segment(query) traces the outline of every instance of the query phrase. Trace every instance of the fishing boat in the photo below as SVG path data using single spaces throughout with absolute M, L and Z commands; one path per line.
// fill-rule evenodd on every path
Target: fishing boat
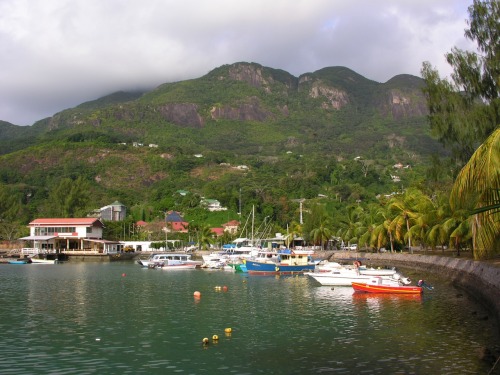
M 398 281 L 389 280 L 382 277 L 372 277 L 366 282 L 354 282 L 351 284 L 355 292 L 372 293 L 381 293 L 404 294 L 420 294 L 423 292 L 423 288 L 420 286 L 415 286 L 403 285 Z
M 164 253 L 160 254 L 153 254 L 146 260 L 140 259 L 136 262 L 143 267 L 151 268 L 172 269 L 191 269 L 196 268 L 201 266 L 201 262 L 199 261 L 192 260 L 190 254 L 178 253 Z
M 285 249 L 278 251 L 277 261 L 257 261 L 249 259 L 245 261 L 247 272 L 251 275 L 286 275 L 303 274 L 307 272 L 313 272 L 316 264 L 312 260 L 312 256 L 313 252 L 308 250 L 295 250 Z

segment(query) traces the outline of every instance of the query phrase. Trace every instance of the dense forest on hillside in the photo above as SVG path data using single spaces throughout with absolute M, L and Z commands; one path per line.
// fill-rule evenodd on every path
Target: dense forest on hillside
M 8 240 L 19 237 L 29 221 L 37 217 L 73 217 L 84 216 L 116 200 L 127 206 L 129 215 L 125 223 L 106 223 L 108 238 L 138 238 L 146 236 L 135 227 L 135 221 L 160 222 L 166 210 L 180 211 L 189 224 L 189 238 L 210 237 L 209 227 L 217 227 L 233 219 L 242 221 L 254 207 L 257 225 L 271 221 L 272 231 L 302 237 L 309 243 L 336 246 L 335 241 L 355 242 L 366 248 L 403 248 L 408 242 L 408 235 L 396 221 L 402 205 L 428 202 L 428 211 L 445 201 L 459 166 L 445 158 L 447 152 L 430 134 L 422 79 L 406 75 L 397 76 L 384 84 L 371 81 L 344 67 L 332 67 L 295 77 L 286 72 L 251 63 L 237 63 L 220 67 L 201 78 L 162 85 L 148 93 L 118 93 L 62 111 L 27 128 L 1 123 L 0 189 L 1 237 Z M 211 213 L 202 205 L 203 198 L 218 200 L 227 210 Z M 445 246 L 441 238 L 429 241 L 415 233 L 414 239 L 422 246 Z M 394 238 L 385 226 L 384 216 L 394 221 Z M 147 234 L 149 239 L 161 240 L 163 233 L 159 230 Z

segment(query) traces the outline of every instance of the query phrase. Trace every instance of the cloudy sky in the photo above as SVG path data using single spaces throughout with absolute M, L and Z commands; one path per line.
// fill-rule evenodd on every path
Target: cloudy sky
M 296 76 L 330 66 L 345 66 L 372 80 L 385 82 L 395 75 L 405 73 L 420 76 L 422 61 L 429 61 L 445 77 L 451 71 L 443 56 L 455 46 L 470 50 L 473 46 L 463 36 L 471 0 L 126 0 L 0 0 L 0 119 L 18 125 L 30 125 L 59 111 L 119 90 L 151 89 L 162 83 L 200 77 L 221 65 L 244 61 L 285 70 Z

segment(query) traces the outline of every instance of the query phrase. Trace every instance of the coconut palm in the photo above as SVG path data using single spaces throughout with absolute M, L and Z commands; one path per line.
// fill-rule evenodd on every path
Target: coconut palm
M 340 228 L 337 233 L 338 236 L 343 239 L 343 241 L 350 243 L 350 242 L 357 243 L 358 241 L 358 237 L 362 223 L 361 218 L 363 210 L 360 206 L 355 205 L 347 206 L 347 211 L 343 219 L 339 221 L 338 225 Z
M 201 249 L 205 249 L 205 250 L 209 248 L 212 243 L 213 245 L 214 239 L 214 234 L 208 226 L 202 226 L 199 231 L 198 234 L 198 242 Z
M 311 231 L 310 235 L 315 244 L 320 242 L 322 250 L 323 249 L 325 249 L 328 242 L 331 239 L 333 232 L 331 228 L 331 224 L 327 218 L 323 219 L 325 220 L 321 220 L 319 226 L 318 226 Z
M 418 212 L 416 211 L 417 205 L 424 195 L 419 190 L 413 189 L 407 191 L 403 194 L 392 198 L 389 204 L 389 209 L 393 216 L 393 219 L 391 223 L 391 229 L 394 231 L 396 239 L 401 241 L 406 240 L 408 241 L 408 247 L 410 252 L 413 254 L 412 247 L 410 227 L 414 224 L 415 220 L 418 216 Z
M 379 225 L 382 218 L 380 210 L 380 206 L 377 204 L 369 204 L 367 209 L 362 211 L 361 218 L 362 225 L 360 226 L 358 230 L 360 234 L 359 236 L 358 243 L 361 247 L 362 244 L 365 248 L 369 247 L 378 249 L 377 244 L 377 238 L 374 234 L 375 229 Z
M 428 234 L 435 223 L 436 219 L 435 212 L 437 208 L 435 204 L 431 198 L 423 194 L 419 198 L 415 203 L 415 216 L 414 223 L 411 227 L 408 232 L 408 236 L 419 242 L 422 247 L 427 248 L 427 244 Z
M 463 209 L 472 201 L 474 206 L 470 213 L 474 215 L 471 223 L 474 259 L 479 259 L 491 256 L 498 252 L 500 248 L 500 133 L 500 125 L 476 151 L 457 177 L 450 196 L 450 203 L 453 209 Z
M 293 243 L 294 238 L 300 237 L 302 236 L 303 230 L 302 225 L 294 221 L 295 222 L 292 222 L 288 229 L 288 232 L 286 238 L 287 247 L 290 247 L 290 243 Z
M 394 234 L 394 230 L 391 225 L 392 219 L 389 215 L 389 211 L 388 207 L 380 207 L 378 214 L 383 220 L 374 228 L 373 234 L 373 238 L 374 244 L 377 250 L 383 247 L 388 243 L 390 244 L 391 252 L 394 252 L 394 243 L 395 239 Z
M 471 224 L 472 220 L 470 214 L 470 210 L 464 209 L 466 210 L 455 210 L 452 212 L 452 216 L 447 219 L 443 224 L 443 226 L 447 233 L 450 240 L 450 246 L 454 247 L 457 256 L 460 256 L 460 250 L 462 246 L 466 245 L 471 241 L 472 237 L 471 228 Z

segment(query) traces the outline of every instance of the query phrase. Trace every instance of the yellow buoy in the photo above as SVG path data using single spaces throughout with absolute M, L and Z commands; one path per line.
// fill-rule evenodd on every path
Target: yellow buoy
M 218 341 L 219 338 L 218 335 L 213 335 L 212 339 L 214 340 L 212 341 Z
M 209 343 L 209 339 L 207 338 L 203 338 L 202 342 L 204 346 L 205 345 L 208 345 Z
M 232 331 L 232 329 L 230 328 L 225 328 L 224 332 L 225 330 L 225 333 L 231 333 Z

